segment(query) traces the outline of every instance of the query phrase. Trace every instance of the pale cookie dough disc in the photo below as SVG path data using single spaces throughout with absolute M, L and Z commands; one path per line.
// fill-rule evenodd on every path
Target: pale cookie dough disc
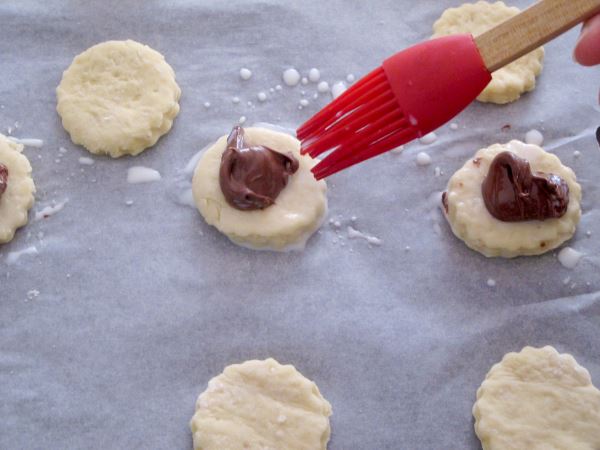
M 570 354 L 559 354 L 551 345 L 541 348 L 525 347 L 520 353 L 508 353 L 501 361 L 492 367 L 477 393 L 477 400 L 474 405 L 475 429 L 484 450 L 600 450 L 600 391 L 592 385 L 590 375 L 586 369 L 578 365 Z
M 82 145 L 92 153 L 109 155 L 116 158 L 125 155 L 135 155 L 155 144 L 160 137 L 168 132 L 179 111 L 178 102 L 181 92 L 175 81 L 175 73 L 161 54 L 147 46 L 131 40 L 123 41 L 109 41 L 93 46 L 74 58 L 71 65 L 64 73 L 60 84 L 57 89 L 57 110 L 62 119 L 62 123 L 74 143 Z
M 544 253 L 559 246 L 573 236 L 581 215 L 580 203 L 581 199 L 581 188 L 573 171 L 567 167 L 554 155 L 546 152 L 540 147 L 513 140 L 506 144 L 496 144 L 481 150 L 450 178 L 447 188 L 447 201 L 448 209 L 446 217 L 455 235 L 464 241 L 467 246 L 489 257 L 500 256 L 509 258 L 524 255 L 536 255 Z M 496 155 L 505 151 L 509 151 L 528 161 L 532 172 L 552 173 L 562 177 L 569 187 L 569 204 L 566 212 L 562 217 L 543 221 L 535 220 L 519 222 L 504 222 L 497 219 L 490 214 L 485 205 L 482 194 L 482 184 L 488 172 L 489 167 Z
M 14 236 L 16 229 L 26 224 L 28 220 L 28 212 L 34 202 L 35 186 L 31 176 L 32 169 L 28 159 L 21 153 L 23 149 L 23 145 L 17 144 L 9 140 L 3 135 L 0 134 L 0 163 L 7 167 L 8 171 L 8 176 L 7 187 L 5 191 L 0 197 L 0 243 L 5 243 L 11 241 Z
M 476 36 L 519 13 L 519 9 L 515 7 L 509 7 L 500 1 L 493 3 L 481 1 L 472 4 L 466 3 L 459 7 L 447 9 L 435 23 L 433 27 L 434 33 L 433 37 L 439 37 L 452 34 L 470 33 Z M 476 99 L 482 102 L 488 102 L 503 104 L 517 100 L 522 93 L 535 89 L 536 77 L 541 73 L 544 54 L 543 46 L 535 50 L 493 73 L 491 82 Z
M 290 135 L 262 128 L 245 128 L 245 133 L 247 145 L 262 145 L 284 154 L 290 152 L 299 160 L 299 169 L 289 177 L 287 185 L 275 200 L 275 204 L 262 210 L 244 211 L 236 209 L 228 204 L 220 188 L 219 175 L 222 154 L 226 148 L 227 135 L 222 137 L 204 153 L 195 170 L 192 186 L 194 199 L 198 209 L 207 222 L 225 234 L 235 243 L 257 249 L 285 250 L 291 248 L 302 248 L 307 240 L 320 226 L 327 211 L 326 184 L 323 180 L 317 182 L 310 170 L 317 163 L 310 156 L 300 155 L 300 142 Z
M 330 404 L 322 397 L 315 383 L 307 379 L 291 365 L 281 365 L 272 358 L 262 361 L 254 360 L 226 367 L 222 374 L 209 381 L 207 390 L 200 395 L 196 404 L 196 411 L 190 423 L 195 450 L 325 450 L 330 436 L 329 416 L 332 412 Z

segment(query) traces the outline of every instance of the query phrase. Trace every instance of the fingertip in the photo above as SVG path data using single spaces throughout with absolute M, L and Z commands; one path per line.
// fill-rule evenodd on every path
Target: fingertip
M 600 15 L 596 15 L 585 23 L 582 30 L 574 51 L 573 56 L 576 61 L 582 65 L 589 66 L 600 64 Z

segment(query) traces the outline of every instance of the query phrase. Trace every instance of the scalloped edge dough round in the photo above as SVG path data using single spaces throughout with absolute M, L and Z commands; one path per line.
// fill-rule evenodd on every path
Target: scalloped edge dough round
M 270 358 L 266 360 L 252 360 L 226 367 L 222 374 L 210 380 L 207 388 L 197 399 L 195 413 L 190 422 L 195 450 L 326 450 L 330 435 L 329 417 L 332 413 L 331 406 L 322 396 L 316 384 L 306 378 L 291 365 L 282 365 Z
M 93 46 L 76 56 L 70 66 L 65 72 L 57 89 L 57 112 L 61 116 L 63 126 L 75 144 L 82 145 L 93 154 L 106 154 L 116 158 L 126 155 L 136 155 L 155 144 L 159 138 L 170 130 L 174 119 L 178 115 L 181 91 L 175 80 L 175 73 L 161 54 L 146 45 L 131 40 L 121 41 L 108 41 Z
M 483 450 L 594 450 L 600 448 L 600 391 L 593 386 L 589 372 L 578 364 L 571 354 L 560 354 L 551 345 L 540 348 L 526 347 L 519 353 L 512 352 L 505 355 L 502 360 L 491 368 L 477 392 L 477 400 L 474 405 L 475 431 L 482 444 Z
M 544 53 L 543 46 L 534 50 L 506 66 L 494 72 L 490 83 L 477 98 L 480 102 L 489 102 L 499 104 L 505 104 L 517 100 L 523 93 L 533 90 L 536 84 L 536 77 L 542 72 Z M 509 7 L 502 1 L 491 3 L 480 1 L 475 3 L 466 3 L 458 7 L 445 10 L 442 15 L 433 25 L 434 38 L 452 34 L 471 33 L 476 36 L 498 24 L 512 17 L 521 11 L 516 7 Z
M 196 206 L 208 224 L 213 225 L 237 244 L 255 249 L 266 249 L 278 251 L 303 248 L 309 237 L 320 227 L 327 212 L 326 183 L 322 180 L 317 182 L 310 170 L 317 162 L 309 156 L 300 154 L 300 142 L 290 135 L 263 128 L 244 128 L 246 140 L 250 145 L 263 145 L 283 153 L 290 152 L 299 160 L 299 169 L 289 177 L 288 184 L 278 196 L 274 205 L 262 210 L 242 211 L 234 208 L 228 204 L 220 188 L 219 175 L 222 154 L 226 148 L 227 135 L 222 137 L 204 153 L 197 165 L 193 176 L 192 189 Z
M 3 163 L 8 169 L 8 178 L 7 189 L 0 198 L 0 243 L 6 243 L 12 240 L 17 229 L 27 224 L 28 220 L 28 211 L 33 206 L 34 200 L 35 186 L 31 176 L 32 170 L 30 163 L 26 156 L 21 153 L 24 147 L 20 144 L 11 141 L 5 136 L 0 133 L 0 163 Z
M 489 257 L 499 256 L 509 258 L 524 255 L 539 255 L 559 246 L 573 236 L 581 215 L 581 186 L 577 183 L 575 174 L 570 168 L 563 165 L 558 157 L 537 146 L 514 140 L 506 144 L 496 144 L 480 150 L 460 169 L 450 178 L 447 188 L 447 198 L 448 210 L 445 215 L 455 235 L 464 241 L 467 246 Z M 503 222 L 493 217 L 486 208 L 482 197 L 481 186 L 491 163 L 496 155 L 505 151 L 509 151 L 529 161 L 531 170 L 557 174 L 565 180 L 569 187 L 569 203 L 566 213 L 560 218 L 541 221 Z

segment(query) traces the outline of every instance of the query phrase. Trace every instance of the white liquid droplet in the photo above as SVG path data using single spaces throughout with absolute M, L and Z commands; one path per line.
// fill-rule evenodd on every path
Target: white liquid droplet
M 285 70 L 282 75 L 283 80 L 286 85 L 291 87 L 296 86 L 299 82 L 301 77 L 299 72 L 295 69 L 294 68 L 290 68 L 286 70 Z
M 425 166 L 430 165 L 432 161 L 430 156 L 428 153 L 424 152 L 419 152 L 416 157 L 416 161 L 417 165 L 421 166 Z
M 533 130 L 528 131 L 525 136 L 525 141 L 527 144 L 531 144 L 540 146 L 543 144 L 544 138 L 541 132 L 535 129 L 531 129 Z
M 241 70 L 240 68 L 240 76 L 242 80 L 248 80 L 252 77 L 252 73 L 250 70 L 246 68 L 242 68 Z
M 421 144 L 428 145 L 434 143 L 437 139 L 437 135 L 433 132 L 431 132 L 420 138 L 419 141 Z
M 267 94 L 264 92 L 259 92 L 257 95 L 258 100 L 261 102 L 263 102 L 267 100 Z
M 10 252 L 7 254 L 6 263 L 9 265 L 15 264 L 21 256 L 26 255 L 36 255 L 39 253 L 36 247 L 35 246 L 31 246 L 19 251 Z
M 332 86 L 331 91 L 332 96 L 334 99 L 338 97 L 343 94 L 346 90 L 347 88 L 344 82 L 340 81 L 341 82 L 337 82 Z
M 329 85 L 326 81 L 322 81 L 318 84 L 317 88 L 318 92 L 323 93 L 325 93 L 329 91 L 330 89 Z
M 92 165 L 94 164 L 94 160 L 92 158 L 88 157 L 80 157 L 78 160 L 80 164 L 85 165 Z
M 150 182 L 157 181 L 161 179 L 161 175 L 157 170 L 150 168 L 142 166 L 134 166 L 128 169 L 127 178 L 127 182 L 131 184 L 145 183 Z
M 569 269 L 573 269 L 577 264 L 584 254 L 569 247 L 565 247 L 559 252 L 558 257 L 559 262 L 565 267 Z
M 309 71 L 308 75 L 308 79 L 312 82 L 315 83 L 319 81 L 320 77 L 320 71 L 316 68 L 311 68 Z
M 352 74 L 348 74 L 346 78 L 346 81 L 349 83 L 353 83 L 355 80 L 355 76 Z
M 7 139 L 15 143 L 23 145 L 27 147 L 31 147 L 40 148 L 44 145 L 44 141 L 40 139 L 30 138 L 23 138 L 19 139 L 14 137 L 8 137 Z
M 366 241 L 370 244 L 379 246 L 382 244 L 382 240 L 374 236 L 368 235 L 357 230 L 351 226 L 348 226 L 347 229 L 348 238 L 352 239 L 356 239 L 360 238 Z
M 47 218 L 57 213 L 62 210 L 68 201 L 66 198 L 64 201 L 56 203 L 56 204 L 51 206 L 47 206 L 40 210 L 36 212 L 34 217 L 34 221 L 38 221 L 42 219 Z

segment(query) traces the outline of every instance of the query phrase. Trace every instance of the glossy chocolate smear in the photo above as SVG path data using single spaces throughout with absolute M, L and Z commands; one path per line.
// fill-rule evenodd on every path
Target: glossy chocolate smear
M 244 142 L 244 131 L 241 127 L 235 126 L 229 136 L 226 149 L 222 156 L 220 168 L 220 187 L 228 203 L 236 209 L 245 210 L 252 210 L 263 209 L 275 203 L 275 200 L 287 184 L 289 176 L 297 171 L 299 166 L 298 160 L 291 154 L 282 154 L 263 146 L 254 146 L 248 147 Z
M 487 175 L 482 184 L 482 191 L 484 202 L 490 214 L 499 220 L 507 222 L 515 222 L 531 220 L 543 220 L 553 218 L 558 218 L 565 214 L 569 201 L 569 190 L 568 185 L 560 176 L 538 172 L 533 175 L 528 161 L 510 152 L 506 151 L 497 155 L 492 162 Z
M 4 164 L 0 163 L 0 199 L 6 190 L 9 172 L 8 174 L 8 169 Z

